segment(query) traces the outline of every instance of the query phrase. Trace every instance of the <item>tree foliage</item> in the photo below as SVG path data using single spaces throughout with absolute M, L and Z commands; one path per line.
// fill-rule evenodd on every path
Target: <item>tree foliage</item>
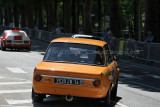
M 83 29 L 85 34 L 91 34 L 95 31 L 103 32 L 106 27 L 110 27 L 115 37 L 121 37 L 120 31 L 125 29 L 130 30 L 135 30 L 135 34 L 134 38 L 137 39 L 141 31 L 152 31 L 156 38 L 160 41 L 159 34 L 160 24 L 159 20 L 160 14 L 160 2 L 157 0 L 0 0 L 0 24 L 2 25 L 9 26 L 10 23 L 13 22 L 15 27 L 24 27 L 28 26 L 30 28 L 34 28 L 34 26 L 38 26 L 39 29 L 51 31 L 51 28 L 55 28 L 58 25 L 64 33 L 78 33 L 78 29 Z

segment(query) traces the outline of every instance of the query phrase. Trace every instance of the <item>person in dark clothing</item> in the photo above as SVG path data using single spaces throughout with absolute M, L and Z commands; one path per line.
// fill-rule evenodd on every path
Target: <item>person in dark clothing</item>
M 150 42 L 148 43 L 153 42 L 154 38 L 154 34 L 153 36 L 152 32 L 148 32 L 148 35 L 145 41 L 146 42 Z

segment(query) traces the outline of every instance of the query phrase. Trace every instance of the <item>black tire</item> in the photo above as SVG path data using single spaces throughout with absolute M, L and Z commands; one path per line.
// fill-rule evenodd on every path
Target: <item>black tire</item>
M 30 48 L 26 49 L 28 50 L 29 53 L 31 49 Z
M 103 98 L 104 104 L 106 105 L 110 105 L 111 101 L 111 85 L 110 87 L 107 94 L 105 98 Z
M 3 43 L 1 43 L 1 47 L 2 51 L 6 51 L 6 47 L 3 46 Z
M 45 94 L 39 94 L 34 91 L 34 88 L 32 88 L 32 101 L 35 102 L 43 102 L 43 98 L 47 97 L 46 96 Z
M 113 99 L 116 99 L 117 95 L 118 83 L 118 78 L 115 85 L 116 86 L 112 89 L 111 96 L 112 94 L 111 98 Z

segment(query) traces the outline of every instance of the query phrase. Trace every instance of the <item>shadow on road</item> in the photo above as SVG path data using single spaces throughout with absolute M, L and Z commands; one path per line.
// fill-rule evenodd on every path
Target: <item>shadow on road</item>
M 160 92 L 160 72 L 158 72 L 159 68 L 150 67 L 146 65 L 141 65 L 130 61 L 126 61 L 126 62 L 121 61 L 119 64 L 120 70 L 121 68 L 120 74 L 121 74 L 120 76 L 119 83 L 127 85 L 129 87 L 130 87 L 142 90 L 142 91 L 155 92 Z
M 38 103 L 32 102 L 33 106 L 34 107 L 54 107 L 52 106 L 57 107 L 115 107 L 116 103 L 123 98 L 119 97 L 117 97 L 113 102 L 112 100 L 110 105 L 107 105 L 101 102 L 94 99 L 90 99 L 86 98 L 85 99 L 79 98 L 74 99 L 72 102 L 67 102 L 64 98 L 60 97 L 60 98 L 55 97 L 57 98 L 53 97 L 48 97 L 47 99 L 46 97 L 42 103 Z

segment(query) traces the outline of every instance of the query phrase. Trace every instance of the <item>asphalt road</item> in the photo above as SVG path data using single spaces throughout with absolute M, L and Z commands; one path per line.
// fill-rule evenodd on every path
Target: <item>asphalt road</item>
M 48 45 L 48 43 L 39 42 L 33 39 L 32 44 L 31 52 L 27 52 L 23 51 L 22 52 L 14 51 L 5 51 L 5 52 L 0 50 L 0 107 L 76 107 L 101 107 L 99 106 L 103 107 L 105 106 L 101 103 L 97 103 L 95 100 L 91 99 L 81 99 L 77 98 L 72 102 L 68 102 L 63 99 L 65 98 L 58 98 L 53 96 L 49 96 L 45 98 L 43 103 L 33 103 L 31 99 L 31 93 L 32 83 L 33 71 L 35 67 L 43 58 L 44 52 L 46 49 Z M 121 68 L 118 87 L 118 95 L 115 101 L 112 101 L 110 107 L 160 107 L 160 68 L 156 68 L 140 64 L 138 64 L 128 61 L 124 60 L 120 60 L 119 64 L 120 70 Z

